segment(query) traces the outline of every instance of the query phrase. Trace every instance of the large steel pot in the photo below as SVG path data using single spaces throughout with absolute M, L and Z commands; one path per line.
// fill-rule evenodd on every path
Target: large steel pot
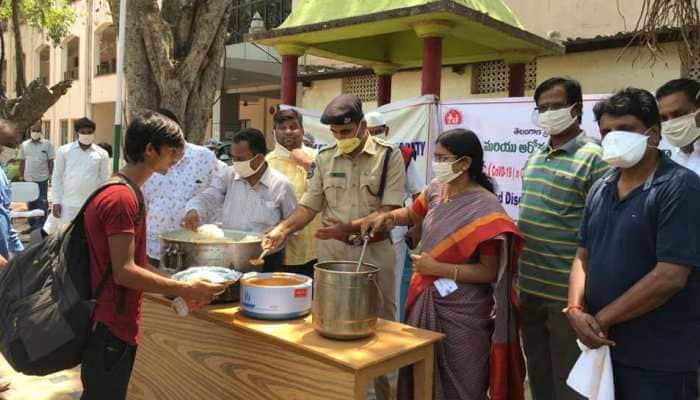
M 215 266 L 231 268 L 244 273 L 256 269 L 249 263 L 250 259 L 258 258 L 262 251 L 261 245 L 262 239 L 261 234 L 231 230 L 224 230 L 225 237 L 220 239 L 206 238 L 190 230 L 182 229 L 161 234 L 161 254 L 160 267 L 171 272 L 177 272 L 192 266 Z
M 379 268 L 371 264 L 363 263 L 358 273 L 357 262 L 347 261 L 337 261 L 335 262 L 325 262 L 316 264 L 314 274 L 314 292 L 312 321 L 314 329 L 323 336 L 343 340 L 363 338 L 372 335 L 376 329 L 378 313 L 378 300 L 381 295 L 377 283 Z
M 262 239 L 261 235 L 254 233 L 232 230 L 224 230 L 225 237 L 220 239 L 208 238 L 186 229 L 182 229 L 165 233 L 160 235 L 161 247 L 161 254 L 160 267 L 168 272 L 173 273 L 195 266 L 214 266 L 230 268 L 244 273 L 257 269 L 248 262 L 258 257 L 262 251 L 261 245 Z M 229 303 L 239 301 L 240 289 L 240 282 L 229 286 L 223 294 L 217 297 L 214 303 Z

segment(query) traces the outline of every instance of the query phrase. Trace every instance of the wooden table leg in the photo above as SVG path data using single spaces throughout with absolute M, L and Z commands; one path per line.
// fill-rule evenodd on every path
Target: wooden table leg
M 414 397 L 415 400 L 432 400 L 433 392 L 433 377 L 434 357 L 434 345 L 430 345 L 425 347 L 423 359 L 413 364 Z
M 354 400 L 366 400 L 369 380 L 367 378 L 365 374 L 361 372 L 357 372 L 355 375 L 355 381 Z

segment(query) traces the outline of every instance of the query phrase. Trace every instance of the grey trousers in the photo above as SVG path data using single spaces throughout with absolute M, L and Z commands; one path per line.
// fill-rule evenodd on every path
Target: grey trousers
M 580 351 L 576 343 L 576 336 L 569 324 L 567 317 L 560 311 L 566 306 L 564 302 L 551 300 L 521 292 L 520 301 L 523 345 L 526 358 L 529 381 L 533 400 L 581 400 L 585 399 L 567 386 L 566 380 L 570 371 L 578 358 Z

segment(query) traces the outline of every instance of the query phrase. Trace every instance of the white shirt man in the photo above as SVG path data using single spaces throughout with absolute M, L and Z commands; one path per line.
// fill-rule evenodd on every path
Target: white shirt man
M 45 182 L 50 178 L 55 157 L 55 153 L 54 148 L 50 142 L 42 137 L 40 132 L 32 131 L 32 138 L 25 141 L 20 145 L 19 153 L 17 159 L 24 161 L 23 175 L 23 179 L 28 182 Z
M 94 143 L 94 123 L 86 118 L 76 121 L 75 126 L 80 140 L 61 146 L 57 151 L 52 179 L 52 190 L 53 212 L 54 219 L 48 218 L 43 230 L 50 234 L 72 221 L 91 193 L 111 177 L 111 170 L 108 153 Z
M 228 229 L 262 234 L 275 226 L 281 221 L 290 216 L 297 206 L 297 202 L 292 186 L 286 177 L 269 166 L 265 159 L 267 151 L 264 135 L 258 130 L 249 128 L 241 131 L 234 136 L 231 148 L 231 154 L 234 161 L 232 167 L 217 175 L 212 181 L 210 186 L 187 202 L 187 212 L 183 222 L 184 226 L 193 229 L 203 220 L 211 223 L 216 212 L 220 210 L 222 227 Z M 283 253 L 279 248 L 272 252 L 265 259 L 264 272 L 272 272 L 281 271 L 283 267 Z
M 656 96 L 659 106 L 659 112 L 662 118 L 662 133 L 664 140 L 660 146 L 671 151 L 671 159 L 681 165 L 700 174 L 700 82 L 689 79 L 682 78 L 670 81 L 660 87 L 657 91 Z
M 160 234 L 179 229 L 180 224 L 186 213 L 187 202 L 210 186 L 215 176 L 220 173 L 221 164 L 216 158 L 215 154 L 205 147 L 187 143 L 185 147 L 184 157 L 164 175 L 153 174 L 141 189 L 148 209 L 147 220 L 147 251 L 148 257 L 154 260 L 160 260 Z M 214 215 L 213 220 L 218 222 L 220 215 Z
M 396 255 L 397 268 L 395 270 L 396 274 L 395 281 L 396 289 L 395 293 L 400 296 L 404 272 L 404 266 L 408 252 L 408 247 L 405 238 L 409 228 L 403 226 L 392 228 L 391 235 L 391 239 Z M 406 177 L 404 199 L 404 203 L 408 206 L 412 200 L 413 194 L 419 194 L 425 187 L 424 181 L 421 179 L 415 162 L 411 160 L 406 168 Z M 365 115 L 368 131 L 374 136 L 386 138 L 389 134 L 389 128 L 383 115 L 377 111 L 369 112 Z M 402 311 L 402 302 L 397 299 L 399 318 L 401 317 Z M 398 151 L 402 151 L 399 147 Z
M 41 129 L 41 124 L 39 123 L 31 128 L 31 138 L 23 142 L 20 146 L 17 159 L 21 160 L 20 169 L 23 179 L 27 182 L 33 182 L 37 184 L 39 189 L 39 197 L 34 201 L 28 203 L 28 210 L 40 209 L 44 211 L 45 217 L 29 218 L 30 229 L 24 233 L 43 226 L 46 214 L 48 214 L 48 181 L 53 169 L 53 165 L 55 154 L 52 144 L 47 140 L 43 139 Z

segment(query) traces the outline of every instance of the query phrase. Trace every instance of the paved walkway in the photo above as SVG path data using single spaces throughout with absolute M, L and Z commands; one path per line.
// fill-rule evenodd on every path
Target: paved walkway
M 10 390 L 0 395 L 0 399 L 5 400 L 78 400 L 82 392 L 82 386 L 80 380 L 80 372 L 79 367 L 72 370 L 64 371 L 43 377 L 27 376 L 14 372 L 7 362 L 0 355 L 0 379 L 2 382 L 9 381 L 11 385 Z

